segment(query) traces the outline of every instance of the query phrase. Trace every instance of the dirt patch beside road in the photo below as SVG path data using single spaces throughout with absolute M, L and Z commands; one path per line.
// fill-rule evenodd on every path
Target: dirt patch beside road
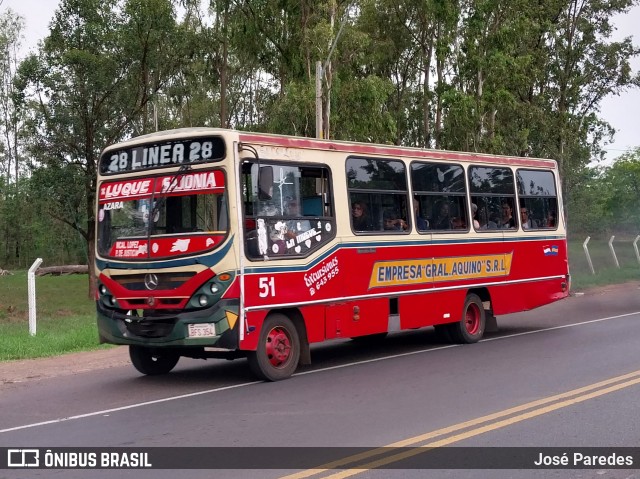
M 62 376 L 95 370 L 129 365 L 128 347 L 114 347 L 109 349 L 65 354 L 60 356 L 16 361 L 0 362 L 0 385 Z

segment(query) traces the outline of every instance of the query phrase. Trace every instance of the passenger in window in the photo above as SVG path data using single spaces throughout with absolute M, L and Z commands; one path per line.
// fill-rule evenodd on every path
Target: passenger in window
M 496 212 L 492 211 L 489 216 L 489 223 L 491 223 L 495 224 L 495 229 L 499 228 L 500 220 L 501 216 L 500 212 Z
M 427 219 L 421 217 L 419 213 L 419 202 L 415 197 L 413 200 L 413 204 L 416 220 L 416 226 L 419 231 L 425 231 L 429 229 L 429 223 Z
M 472 208 L 472 211 L 473 225 L 476 230 L 480 229 L 480 224 L 477 218 L 477 212 L 478 208 L 476 204 L 474 203 L 471 204 Z
M 384 221 L 383 226 L 386 231 L 392 230 L 395 231 L 403 231 L 408 229 L 408 224 L 402 219 L 398 217 L 397 213 L 393 210 L 386 210 L 383 216 Z
M 452 227 L 450 212 L 450 208 L 448 202 L 444 201 L 439 204 L 435 217 L 433 221 L 433 229 L 442 230 L 451 229 Z
M 537 223 L 534 219 L 530 218 L 528 209 L 525 207 L 521 207 L 520 209 L 522 228 L 525 230 L 529 229 L 536 228 L 538 227 Z
M 293 218 L 286 221 L 287 230 L 286 234 L 287 238 L 294 238 L 299 234 L 307 231 L 311 229 L 310 221 L 305 219 L 300 219 L 301 215 L 299 202 L 295 199 L 288 199 L 285 205 L 285 215 Z
M 365 203 L 361 201 L 356 201 L 352 203 L 352 223 L 354 231 L 369 231 L 373 230 L 373 226 Z
M 545 221 L 545 227 L 550 228 L 555 228 L 556 226 L 555 212 L 551 211 L 549 211 L 547 217 Z
M 501 207 L 502 212 L 502 216 L 500 222 L 500 227 L 504 229 L 515 228 L 516 223 L 512 215 L 512 207 L 508 201 L 503 201 Z
M 487 209 L 482 207 L 478 214 L 479 229 L 497 229 L 498 227 L 497 222 L 492 219 L 488 218 Z
M 455 229 L 466 229 L 466 225 L 464 220 L 460 217 L 453 217 L 451 221 L 452 228 Z
M 275 216 L 279 214 L 279 210 L 278 209 L 274 204 L 270 203 L 266 203 L 262 205 L 262 207 L 259 212 L 259 216 Z

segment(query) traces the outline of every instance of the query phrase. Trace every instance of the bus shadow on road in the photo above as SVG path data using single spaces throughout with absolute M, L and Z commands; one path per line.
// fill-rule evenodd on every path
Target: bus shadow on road
M 418 330 L 397 332 L 390 333 L 385 337 L 364 337 L 352 339 L 338 339 L 312 346 L 312 365 L 301 367 L 298 371 L 328 368 L 350 363 L 377 359 L 397 355 L 410 354 L 414 352 L 451 346 L 445 339 L 432 328 L 426 328 Z
M 454 348 L 466 345 L 452 342 L 449 338 L 429 327 L 421 329 L 389 333 L 384 339 L 380 337 L 332 340 L 312 346 L 312 364 L 308 366 L 300 366 L 298 372 L 334 367 L 355 362 L 379 359 L 397 355 L 406 355 L 422 351 Z M 498 331 L 485 333 L 484 339 L 494 339 L 505 336 L 530 332 L 539 329 L 528 325 L 520 325 L 513 323 L 504 328 L 500 327 Z
M 352 339 L 336 339 L 321 343 L 311 345 L 311 364 L 300 366 L 297 371 L 299 373 L 347 365 L 351 363 L 374 360 L 397 355 L 405 355 L 421 351 L 442 349 L 462 345 L 452 342 L 434 329 L 429 327 L 416 330 L 393 332 L 384 337 L 364 337 Z M 165 389 L 167 385 L 182 387 L 188 390 L 193 387 L 224 387 L 236 384 L 257 381 L 250 371 L 247 360 L 242 358 L 231 361 L 220 359 L 199 359 L 181 358 L 176 368 L 169 375 L 155 376 L 140 376 L 133 379 Z M 491 339 L 534 331 L 534 327 L 512 323 L 496 332 L 485 332 L 484 339 Z

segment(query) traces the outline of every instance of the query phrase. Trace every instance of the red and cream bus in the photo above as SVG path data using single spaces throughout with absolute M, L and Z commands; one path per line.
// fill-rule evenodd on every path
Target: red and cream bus
M 310 363 L 310 344 L 338 338 L 381 337 L 392 331 L 434 326 L 454 342 L 469 343 L 480 341 L 486 328 L 496 326 L 495 316 L 532 309 L 566 297 L 570 293 L 566 236 L 557 165 L 554 160 L 502 156 L 311 139 L 217 129 L 195 128 L 155 133 L 110 146 L 101 154 L 98 182 L 96 253 L 98 323 L 101 342 L 128 345 L 133 365 L 144 374 L 167 374 L 181 358 L 246 357 L 252 370 L 262 379 L 277 380 L 291 376 L 299 364 Z

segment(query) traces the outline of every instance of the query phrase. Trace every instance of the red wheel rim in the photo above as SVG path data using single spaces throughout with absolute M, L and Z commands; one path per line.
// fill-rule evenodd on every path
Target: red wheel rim
M 266 340 L 266 353 L 271 365 L 277 368 L 283 367 L 291 357 L 291 338 L 287 330 L 282 327 L 275 327 L 269 331 Z
M 465 318 L 465 326 L 467 331 L 470 335 L 474 335 L 478 333 L 480 326 L 480 312 L 479 308 L 475 303 L 470 303 L 466 311 Z

